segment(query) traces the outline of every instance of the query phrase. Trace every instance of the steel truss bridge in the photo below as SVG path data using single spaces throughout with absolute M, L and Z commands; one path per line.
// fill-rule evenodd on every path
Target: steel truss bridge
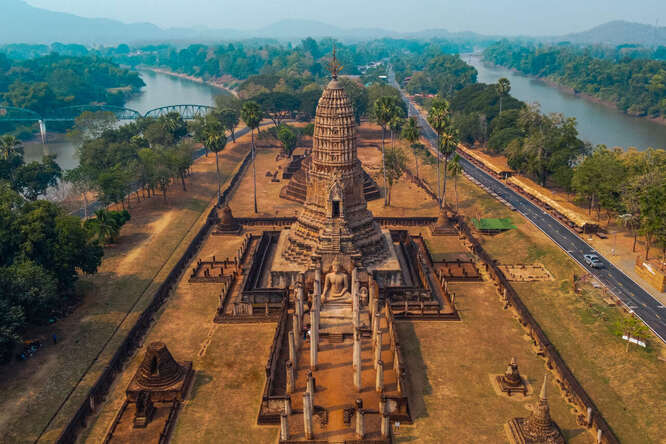
M 0 122 L 39 122 L 44 124 L 44 122 L 67 121 L 73 121 L 84 112 L 112 112 L 118 120 L 135 120 L 141 118 L 157 118 L 172 112 L 176 112 L 181 115 L 184 120 L 191 120 L 199 116 L 203 116 L 215 108 L 211 106 L 192 104 L 180 104 L 160 107 L 150 110 L 143 114 L 135 110 L 127 108 L 108 105 L 86 105 L 65 107 L 57 109 L 50 113 L 43 115 L 28 109 L 0 105 Z

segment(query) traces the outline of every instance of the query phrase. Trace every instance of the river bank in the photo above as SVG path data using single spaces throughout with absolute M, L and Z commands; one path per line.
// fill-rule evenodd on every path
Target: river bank
M 227 92 L 238 98 L 238 94 L 236 90 L 225 85 L 226 82 L 220 78 L 215 78 L 210 80 L 206 80 L 200 77 L 175 72 L 161 68 L 158 68 L 146 66 L 141 66 L 141 70 L 142 69 L 166 75 L 183 79 L 202 84 L 208 85 Z
M 504 69 L 509 71 L 516 75 L 535 81 L 541 82 L 548 86 L 556 89 L 561 92 L 605 107 L 616 111 L 630 118 L 636 119 L 640 119 L 653 122 L 666 127 L 666 118 L 662 117 L 651 117 L 647 116 L 633 115 L 622 110 L 618 107 L 616 102 L 610 100 L 606 100 L 589 93 L 578 92 L 573 88 L 564 84 L 559 82 L 556 78 L 550 76 L 546 77 L 541 77 L 527 74 L 516 69 L 496 64 L 483 58 L 483 57 L 474 55 L 469 58 L 477 57 L 480 62 L 490 67 L 497 69 Z

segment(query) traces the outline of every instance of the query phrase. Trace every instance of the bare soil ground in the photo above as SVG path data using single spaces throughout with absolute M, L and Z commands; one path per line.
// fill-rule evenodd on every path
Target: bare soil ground
M 644 443 L 664 443 L 662 413 L 666 398 L 666 353 L 664 345 L 655 337 L 650 337 L 648 350 L 633 348 L 626 352 L 626 343 L 617 334 L 616 324 L 623 315 L 619 308 L 607 306 L 601 290 L 586 284 L 582 294 L 577 295 L 572 291 L 571 274 L 583 275 L 584 271 L 528 221 L 511 211 L 462 177 L 457 183 L 461 210 L 467 217 L 511 217 L 517 228 L 495 236 L 481 236 L 482 242 L 489 253 L 501 263 L 542 263 L 554 277 L 552 281 L 513 283 L 514 287 L 618 436 L 621 442 Z
M 181 280 L 165 307 L 156 316 L 156 321 L 145 338 L 144 345 L 154 341 L 163 341 L 177 360 L 192 360 L 195 371 L 192 386 L 179 414 L 172 437 L 173 443 L 208 442 L 230 442 L 247 443 L 270 442 L 275 438 L 276 429 L 256 426 L 256 417 L 265 379 L 264 370 L 276 324 L 222 325 L 213 323 L 219 300 L 220 284 L 196 283 L 189 284 L 187 274 Z M 125 398 L 125 390 L 131 378 L 141 362 L 145 351 L 143 346 L 132 358 L 111 388 L 107 400 L 90 422 L 79 441 L 97 443 L 102 441 Z M 201 251 L 200 258 L 233 256 L 240 245 L 241 236 L 209 236 Z
M 198 220 L 211 201 L 216 191 L 216 181 L 214 156 L 199 159 L 192 168 L 192 176 L 187 179 L 188 192 L 183 192 L 180 183 L 174 183 L 168 193 L 166 203 L 160 195 L 140 202 L 132 199 L 131 220 L 123 229 L 118 243 L 105 249 L 105 256 L 98 274 L 91 276 L 82 276 L 80 284 L 81 302 L 71 315 L 46 328 L 38 330 L 49 338 L 54 332 L 58 338 L 58 344 L 48 343 L 33 357 L 27 361 L 2 367 L 0 371 L 0 387 L 3 392 L 0 403 L 3 414 L 0 420 L 0 436 L 9 442 L 34 442 L 50 420 L 54 418 L 44 438 L 48 440 L 54 439 L 76 409 L 90 386 L 113 354 L 116 348 L 169 270 L 168 264 L 177 260 L 179 250 L 198 229 Z M 231 144 L 222 157 L 221 167 L 224 175 L 228 177 L 247 150 L 247 144 Z

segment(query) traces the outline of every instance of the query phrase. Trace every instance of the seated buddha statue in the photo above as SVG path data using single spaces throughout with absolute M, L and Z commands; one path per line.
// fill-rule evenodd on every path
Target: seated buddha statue
M 351 295 L 349 291 L 349 278 L 346 272 L 342 268 L 339 259 L 336 257 L 333 262 L 331 272 L 326 274 L 324 288 L 322 294 L 323 302 L 336 302 L 351 301 Z

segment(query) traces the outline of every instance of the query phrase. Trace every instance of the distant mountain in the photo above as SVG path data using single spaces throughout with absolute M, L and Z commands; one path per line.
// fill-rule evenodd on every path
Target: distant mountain
M 445 29 L 431 29 L 405 33 L 379 28 L 345 28 L 314 20 L 286 19 L 255 30 L 216 29 L 208 28 L 174 28 L 164 29 L 150 23 L 127 24 L 116 20 L 80 17 L 72 14 L 56 12 L 34 7 L 21 0 L 0 0 L 0 44 L 15 43 L 77 43 L 86 45 L 175 41 L 204 43 L 215 41 L 255 38 L 264 38 L 293 41 L 310 36 L 314 38 L 331 37 L 346 41 L 356 41 L 380 38 L 408 38 L 429 40 L 435 38 L 469 42 L 473 44 L 495 40 L 503 37 L 497 36 L 487 36 L 471 32 L 450 32 Z M 607 44 L 615 46 L 622 44 L 635 43 L 647 46 L 666 45 L 666 28 L 621 21 L 616 21 L 601 25 L 587 31 L 563 36 L 535 38 L 528 39 L 549 42 L 567 41 L 578 44 Z
M 20 0 L 2 0 L 0 7 L 0 43 L 49 43 L 53 42 L 90 44 L 99 43 L 110 43 L 124 40 L 130 37 L 137 40 L 159 38 L 163 31 L 156 26 L 148 23 L 134 24 L 125 24 L 114 20 L 85 18 L 70 14 L 55 12 L 33 7 Z
M 586 31 L 552 38 L 546 40 L 567 41 L 576 44 L 601 44 L 615 46 L 626 44 L 637 44 L 650 47 L 663 45 L 666 46 L 666 27 L 656 27 L 656 26 L 624 21 L 613 21 L 598 26 Z

